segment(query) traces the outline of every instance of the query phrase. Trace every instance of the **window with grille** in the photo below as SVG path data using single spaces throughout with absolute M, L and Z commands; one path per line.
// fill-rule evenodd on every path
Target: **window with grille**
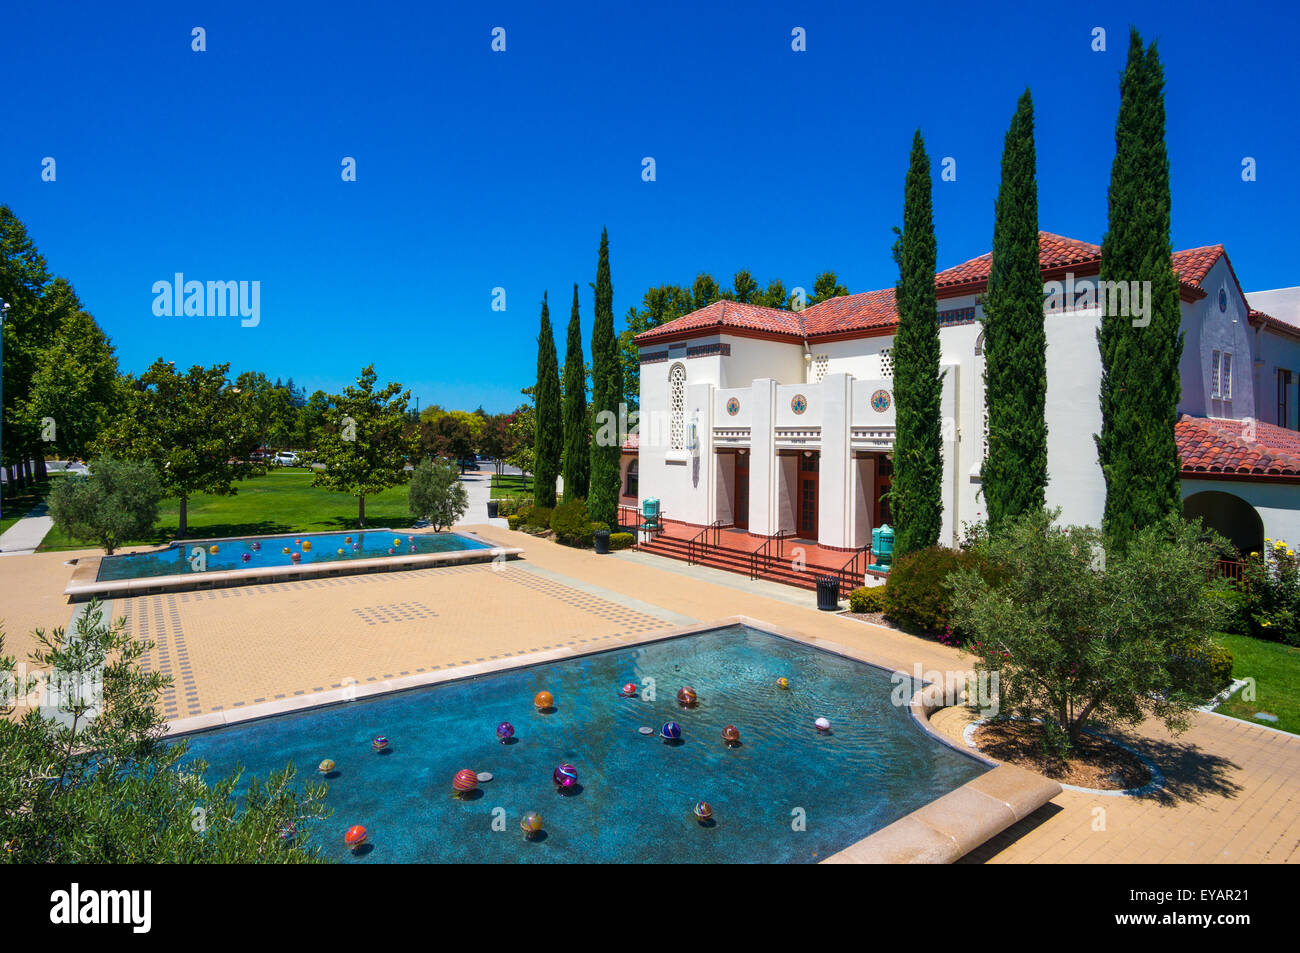
M 1220 360 L 1221 352 L 1217 350 L 1213 350 L 1211 364 L 1211 398 L 1220 398 Z
M 683 364 L 675 364 L 670 371 L 669 383 L 670 391 L 670 450 L 685 450 L 685 392 L 686 372 Z
M 892 352 L 892 348 L 881 349 L 880 355 L 881 367 L 881 375 L 885 378 L 892 378 L 894 369 Z
M 1292 371 L 1279 368 L 1277 372 L 1277 425 L 1284 428 L 1289 427 L 1289 393 L 1291 389 Z
M 1232 352 L 1223 352 L 1222 357 L 1222 364 L 1219 378 L 1220 394 L 1223 400 L 1228 400 L 1232 398 Z
M 811 382 L 818 383 L 823 380 L 828 371 L 829 361 L 828 355 L 818 355 L 813 358 Z

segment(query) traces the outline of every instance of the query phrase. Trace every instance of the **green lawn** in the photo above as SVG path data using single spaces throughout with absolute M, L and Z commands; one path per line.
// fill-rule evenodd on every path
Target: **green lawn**
M 0 534 L 6 530 L 47 497 L 50 486 L 50 480 L 38 481 L 34 486 L 20 490 L 16 490 L 11 497 L 7 492 L 3 498 L 3 516 L 0 516 Z
M 237 484 L 238 493 L 228 497 L 201 495 L 190 499 L 188 508 L 189 538 L 220 537 L 357 529 L 357 501 L 354 497 L 310 486 L 312 474 L 304 469 L 277 468 L 269 473 Z M 366 498 L 366 522 L 369 527 L 406 528 L 414 522 L 407 505 L 407 486 L 403 485 Z M 175 538 L 179 523 L 179 503 L 173 498 L 162 501 L 156 531 L 151 537 L 130 542 L 127 546 L 165 543 Z M 41 551 L 87 548 L 94 545 L 69 539 L 53 528 L 39 547 Z
M 1240 692 L 1217 709 L 1219 713 L 1290 732 L 1300 734 L 1300 649 L 1249 637 L 1219 633 L 1217 637 L 1234 656 L 1233 678 L 1255 678 L 1256 698 L 1252 701 L 1242 701 Z M 1279 722 L 1270 722 L 1252 717 L 1258 712 L 1265 712 L 1279 716 Z
M 499 475 L 493 474 L 491 484 L 491 497 L 496 499 L 507 498 L 531 498 L 533 494 L 533 481 L 531 476 L 515 475 Z

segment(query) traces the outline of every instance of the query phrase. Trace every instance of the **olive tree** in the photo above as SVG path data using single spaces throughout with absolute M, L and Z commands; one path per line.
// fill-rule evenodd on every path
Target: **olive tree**
M 69 475 L 56 478 L 49 500 L 50 514 L 56 526 L 69 537 L 96 541 L 110 555 L 122 544 L 145 537 L 150 533 L 157 519 L 162 490 L 154 467 L 146 461 L 125 461 L 106 455 L 91 460 L 89 476 Z
M 1207 581 L 1220 544 L 1199 527 L 1174 517 L 1139 532 L 1123 555 L 1106 550 L 1100 529 L 1055 526 L 1056 512 L 1037 511 L 1012 519 L 979 544 L 999 572 L 995 586 L 971 570 L 952 574 L 954 624 L 973 635 L 972 650 L 982 671 L 999 672 L 1002 713 L 1041 720 L 1046 750 L 1067 758 L 1091 721 L 1118 726 L 1139 724 L 1148 715 L 1160 718 L 1175 734 L 1187 727 L 1190 711 L 1211 693 L 1209 662 L 1215 646 L 1211 638 L 1219 603 L 1207 594 Z
M 408 490 L 408 500 L 411 513 L 418 518 L 428 520 L 436 531 L 454 524 L 462 517 L 468 506 L 468 493 L 460 479 L 459 468 L 454 460 L 436 460 L 427 457 L 414 470 Z

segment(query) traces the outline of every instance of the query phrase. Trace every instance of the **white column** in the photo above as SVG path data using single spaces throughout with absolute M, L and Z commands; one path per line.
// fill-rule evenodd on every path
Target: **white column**
M 850 437 L 852 378 L 845 373 L 827 375 L 821 382 L 822 412 L 818 512 L 818 543 L 829 546 L 847 548 L 852 547 L 852 501 L 850 493 L 853 484 L 850 469 Z
M 750 497 L 749 532 L 756 535 L 773 535 L 778 525 L 776 494 L 779 486 L 774 445 L 776 381 L 769 379 L 753 380 L 749 398 L 751 402 Z

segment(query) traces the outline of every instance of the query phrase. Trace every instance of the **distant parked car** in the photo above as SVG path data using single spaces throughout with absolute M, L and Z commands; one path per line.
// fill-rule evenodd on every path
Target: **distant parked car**
M 280 466 L 295 466 L 299 465 L 298 453 L 291 451 L 281 451 L 275 455 L 275 463 Z
M 457 461 L 462 472 L 469 470 L 478 471 L 480 468 L 477 459 L 473 454 L 468 456 L 460 457 Z

